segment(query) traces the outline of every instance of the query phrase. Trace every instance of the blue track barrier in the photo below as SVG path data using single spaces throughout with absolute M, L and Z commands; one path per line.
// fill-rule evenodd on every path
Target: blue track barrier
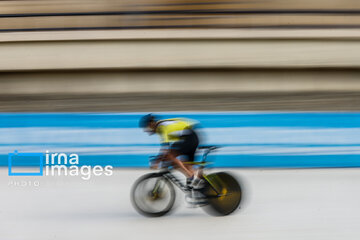
M 193 119 L 201 122 L 200 135 L 204 144 L 211 144 L 223 146 L 214 154 L 209 156 L 209 161 L 213 162 L 213 167 L 360 167 L 360 113 L 320 113 L 316 112 L 296 113 L 261 112 L 209 112 L 203 113 L 191 112 L 177 113 L 158 113 L 159 118 L 184 117 Z M 149 136 L 141 131 L 138 127 L 138 119 L 145 113 L 41 113 L 37 114 L 13 113 L 1 113 L 0 118 L 0 166 L 8 166 L 8 154 L 17 151 L 23 153 L 43 153 L 47 150 L 51 153 L 79 154 L 80 165 L 111 165 L 115 167 L 148 167 L 148 156 L 157 154 L 159 147 L 159 140 L 157 136 Z

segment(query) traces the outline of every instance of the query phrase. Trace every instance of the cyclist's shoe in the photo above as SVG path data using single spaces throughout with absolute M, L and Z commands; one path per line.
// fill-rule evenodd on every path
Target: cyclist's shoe
M 202 206 L 207 204 L 207 200 L 206 196 L 202 193 L 205 186 L 205 182 L 203 179 L 197 178 L 194 179 L 192 178 L 188 179 L 187 180 L 187 185 L 190 191 L 189 192 L 186 196 L 185 198 L 187 202 L 193 206 L 197 207 L 198 206 Z
M 198 190 L 202 190 L 205 186 L 205 180 L 200 178 L 196 178 L 192 180 L 191 186 L 192 188 Z
M 205 187 L 205 180 L 197 177 L 190 177 L 192 178 L 187 178 L 186 181 L 186 185 L 188 188 L 195 189 L 201 189 Z

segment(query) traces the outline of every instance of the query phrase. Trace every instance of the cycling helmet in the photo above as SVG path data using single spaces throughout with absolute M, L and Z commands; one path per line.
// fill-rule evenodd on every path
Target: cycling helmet
M 140 128 L 144 128 L 148 127 L 149 123 L 155 120 L 155 118 L 152 114 L 148 114 L 140 118 L 139 122 L 139 126 Z

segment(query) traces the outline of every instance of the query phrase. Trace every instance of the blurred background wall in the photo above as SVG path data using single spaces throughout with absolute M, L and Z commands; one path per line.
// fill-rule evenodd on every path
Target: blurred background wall
M 1 30 L 38 30 L 61 29 L 137 28 L 200 27 L 212 28 L 225 27 L 241 27 L 245 28 L 274 27 L 358 27 L 360 23 L 360 3 L 355 0 L 304 0 L 300 1 L 294 0 L 267 0 L 259 1 L 237 0 L 233 1 L 207 0 L 178 0 L 174 1 L 160 0 L 141 0 L 137 1 L 125 0 L 104 0 L 100 1 L 88 0 L 66 0 L 60 1 L 52 0 L 0 1 Z
M 360 96 L 359 70 L 360 64 L 360 2 L 351 0 L 343 1 L 334 0 L 300 1 L 289 0 L 247 1 L 130 1 L 124 0 L 92 1 L 88 0 L 40 1 L 0 1 L 0 111 L 87 111 L 234 110 L 359 110 Z

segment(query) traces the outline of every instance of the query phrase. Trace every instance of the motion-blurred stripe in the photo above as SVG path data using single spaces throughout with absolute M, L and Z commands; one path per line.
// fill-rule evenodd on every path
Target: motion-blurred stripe
M 113 0 L 97 2 L 88 0 L 84 1 L 69 1 L 26 1 L 26 5 L 23 1 L 0 1 L 0 30 L 5 31 L 44 30 L 111 29 L 138 28 L 187 28 L 191 27 L 224 28 L 264 28 L 268 27 L 277 28 L 356 28 L 360 27 L 360 5 L 358 1 L 350 0 L 346 1 L 326 0 L 313 1 L 307 0 L 301 2 L 292 0 L 252 1 L 175 1 L 169 2 L 164 0 L 160 1 L 123 1 L 119 2 Z

